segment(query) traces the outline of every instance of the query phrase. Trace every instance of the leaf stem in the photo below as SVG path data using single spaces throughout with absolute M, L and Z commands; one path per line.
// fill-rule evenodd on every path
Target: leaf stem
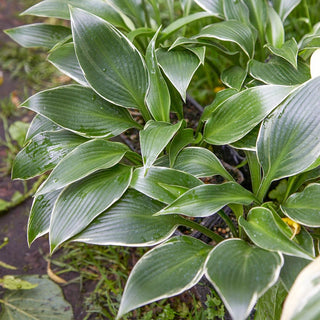
M 259 200 L 259 201 L 263 202 L 263 200 L 265 197 L 267 193 L 272 181 L 268 180 L 270 179 L 263 178 L 258 191 L 256 196 Z
M 189 227 L 193 229 L 197 230 L 213 240 L 217 243 L 218 243 L 224 240 L 224 238 L 220 236 L 211 230 L 191 220 L 189 220 L 180 216 L 176 216 L 176 220 L 178 224 L 184 226 Z
M 248 164 L 250 172 L 252 186 L 252 190 L 255 195 L 258 193 L 259 188 L 261 181 L 261 168 L 257 158 L 257 155 L 255 151 L 245 151 L 246 157 L 248 161 Z

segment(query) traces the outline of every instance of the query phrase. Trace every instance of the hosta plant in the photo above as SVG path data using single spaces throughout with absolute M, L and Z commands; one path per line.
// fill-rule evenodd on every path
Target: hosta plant
M 52 253 L 67 241 L 79 241 L 98 245 L 147 246 L 152 247 L 134 267 L 126 285 L 120 306 L 118 318 L 131 310 L 160 299 L 177 295 L 192 287 L 205 275 L 220 296 L 233 319 L 245 320 L 255 307 L 255 319 L 299 319 L 296 314 L 305 315 L 302 319 L 317 319 L 319 310 L 319 281 L 310 281 L 308 298 L 297 300 L 296 292 L 304 292 L 304 281 L 293 283 L 302 269 L 310 264 L 303 272 L 307 279 L 312 273 L 319 277 L 319 271 L 312 262 L 319 253 L 320 200 L 320 160 L 320 83 L 317 49 L 320 45 L 320 29 L 309 9 L 316 8 L 316 1 L 282 0 L 182 0 L 178 1 L 132 0 L 43 0 L 22 13 L 67 20 L 56 25 L 40 23 L 5 30 L 10 37 L 25 47 L 44 47 L 49 49 L 48 60 L 77 83 L 38 92 L 20 105 L 37 113 L 27 134 L 25 146 L 15 159 L 12 173 L 13 179 L 29 179 L 47 172 L 48 177 L 35 194 L 28 225 L 28 243 L 48 233 Z M 195 100 L 186 95 L 189 87 L 195 98 L 202 97 L 201 89 L 217 93 L 217 87 L 222 88 L 195 121 L 187 121 L 183 102 Z M 244 183 L 233 174 L 244 168 L 234 169 L 213 152 L 222 149 L 234 156 L 241 155 L 250 170 L 244 171 Z M 232 232 L 232 238 L 226 240 L 206 225 L 214 215 L 221 215 Z M 189 229 L 200 231 L 209 241 L 197 239 Z M 303 21 L 296 34 L 293 24 Z M 282 313 L 282 304 L 289 291 L 289 297 Z M 131 142 L 131 138 L 138 135 L 139 141 Z

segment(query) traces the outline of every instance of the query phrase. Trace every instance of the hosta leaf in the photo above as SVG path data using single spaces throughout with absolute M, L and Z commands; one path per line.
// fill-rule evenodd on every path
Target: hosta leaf
M 186 92 L 194 74 L 199 67 L 201 62 L 198 56 L 188 50 L 173 50 L 167 51 L 163 49 L 157 49 L 157 55 L 158 61 L 161 68 L 167 77 L 179 92 L 183 100 L 186 101 Z
M 172 50 L 172 49 L 180 46 L 193 45 L 209 47 L 213 47 L 213 48 L 222 52 L 228 55 L 234 55 L 240 52 L 231 46 L 228 46 L 228 48 L 220 43 L 221 42 L 211 40 L 209 39 L 198 39 L 194 38 L 178 37 L 168 50 Z M 189 46 L 187 49 L 190 50 Z
M 76 53 L 81 67 L 88 82 L 99 94 L 109 101 L 118 105 L 126 107 L 144 108 L 144 100 L 148 85 L 148 77 L 143 59 L 139 52 L 128 39 L 110 24 L 98 17 L 82 10 L 74 8 L 71 12 L 71 18 L 72 30 Z
M 253 129 L 241 139 L 232 143 L 231 146 L 237 149 L 239 149 L 251 151 L 256 151 L 256 145 L 259 132 L 260 128 L 260 125 L 258 125 Z
M 268 290 L 259 300 L 255 308 L 256 310 L 254 320 L 276 319 L 280 319 L 281 314 L 282 310 L 282 306 L 286 296 L 287 296 L 287 292 L 281 281 L 278 281 L 275 285 Z
M 289 291 L 298 275 L 302 270 L 305 267 L 310 263 L 310 260 L 305 259 L 292 256 L 290 256 L 284 255 L 284 264 L 281 270 L 280 276 L 281 280 L 285 287 L 287 291 Z
M 245 189 L 240 185 L 234 182 L 228 182 L 226 183 L 217 185 L 209 184 L 199 186 L 187 191 L 166 207 L 157 213 L 161 215 L 166 214 L 181 214 L 192 217 L 204 217 L 212 215 L 221 209 L 226 205 L 230 203 L 234 203 L 248 205 L 256 200 L 253 194 Z
M 285 99 L 294 88 L 289 86 L 266 85 L 250 88 L 232 96 L 217 107 L 212 113 L 210 118 L 206 124 L 204 132 L 204 138 L 209 143 L 220 145 L 231 143 L 238 140 L 243 137 L 255 127 L 259 123 L 278 105 Z
M 112 104 L 98 96 L 95 92 L 88 88 L 77 85 L 68 85 L 40 92 L 27 99 L 21 106 L 25 107 L 46 117 L 60 126 L 74 132 L 87 137 L 108 137 L 119 134 L 131 127 L 140 127 L 132 118 L 127 110 L 118 106 Z M 68 104 L 68 108 L 64 107 Z
M 221 0 L 195 0 L 196 3 L 202 8 L 213 15 L 217 17 L 222 18 L 224 17 L 223 6 L 223 1 Z
M 45 0 L 41 2 L 36 4 L 23 12 L 21 15 L 31 15 L 49 17 L 53 17 L 65 19 L 70 19 L 69 9 L 68 5 L 69 5 L 85 10 L 94 14 L 106 20 L 116 26 L 125 27 L 125 24 L 121 17 L 121 15 L 107 2 L 103 0 L 92 0 L 88 1 L 84 0 Z
M 301 1 L 302 0 L 274 0 L 272 1 L 274 9 L 276 10 L 283 21 L 286 19 L 286 18 L 290 13 Z
M 221 243 L 213 249 L 210 253 L 206 263 L 205 272 L 207 277 L 218 292 L 233 319 L 238 320 L 244 320 L 248 317 L 258 298 L 272 286 L 277 281 L 283 261 L 282 256 L 278 253 L 274 253 L 250 245 L 244 241 L 239 239 L 230 239 Z
M 165 122 L 161 122 L 149 121 L 146 125 L 144 129 L 140 131 L 140 136 L 141 152 L 145 169 L 150 168 L 157 158 L 173 137 L 180 128 L 182 124 L 181 121 L 173 125 Z
M 43 275 L 22 275 L 18 277 L 23 281 L 27 281 L 35 285 L 35 288 L 27 290 L 18 290 L 10 291 L 5 293 L 2 300 L 0 300 L 2 304 L 2 313 L 0 313 L 1 320 L 57 320 L 55 319 L 64 320 L 70 320 L 74 319 L 71 305 L 66 301 L 64 300 L 61 288 L 56 284 Z
M 320 196 L 320 184 L 310 184 L 301 192 L 293 194 L 281 205 L 281 210 L 290 218 L 300 224 L 305 225 L 311 227 L 320 227 L 320 205 L 318 200 Z
M 133 22 L 139 26 L 144 26 L 145 24 L 145 13 L 144 8 L 149 11 L 149 7 L 144 5 L 143 1 L 139 0 L 108 0 L 108 1 L 117 11 L 121 13 L 121 16 L 125 15 L 129 17 Z M 148 12 L 149 16 L 152 12 Z
M 201 180 L 198 179 L 190 174 L 179 171 L 174 169 L 159 167 L 151 167 L 148 171 L 147 175 L 144 175 L 144 168 L 139 168 L 134 171 L 130 186 L 135 189 L 143 193 L 152 198 L 160 201 L 166 203 L 170 203 L 175 200 L 177 196 L 162 186 L 164 185 L 182 187 L 190 189 L 203 184 Z
M 120 198 L 127 189 L 131 179 L 132 171 L 130 167 L 119 165 L 110 169 L 102 170 L 87 177 L 65 188 L 57 200 L 52 214 L 49 233 L 50 247 L 52 251 L 56 249 L 58 245 L 71 238 L 89 225 L 98 215 L 104 211 Z
M 131 310 L 152 302 L 179 294 L 195 285 L 199 281 L 203 274 L 204 263 L 211 247 L 194 238 L 184 236 L 173 238 L 163 244 L 156 247 L 143 256 L 135 266 L 132 271 L 128 279 L 122 298 L 117 318 L 118 319 L 123 315 Z
M 320 155 L 320 128 L 319 124 L 320 120 L 320 101 L 318 97 L 320 89 L 320 78 L 319 77 L 309 81 L 303 85 L 278 107 L 262 124 L 258 140 L 257 147 L 259 161 L 264 171 L 264 180 L 270 181 L 297 174 L 310 166 Z
M 35 197 L 32 205 L 29 217 L 28 224 L 28 229 L 27 233 L 28 239 L 28 244 L 31 245 L 31 243 L 39 237 L 45 234 L 49 231 L 51 214 L 53 210 L 54 204 L 60 193 L 60 191 L 56 191 L 49 193 Z
M 233 180 L 232 176 L 228 173 L 214 153 L 205 148 L 197 147 L 189 147 L 182 150 L 178 156 L 174 165 L 175 169 L 187 172 L 197 177 L 208 177 L 216 175 L 220 175 L 228 180 Z
M 233 66 L 229 68 L 224 70 L 221 75 L 221 81 L 227 86 L 235 89 L 240 90 L 247 75 L 247 71 L 238 66 Z
M 267 63 L 260 62 L 255 60 L 250 60 L 250 73 L 254 78 L 263 82 L 267 84 L 290 85 L 302 84 L 303 83 L 310 79 L 310 73 L 309 66 L 300 60 L 297 68 L 293 67 L 290 63 L 281 58 L 274 57 L 270 59 Z
M 112 167 L 118 163 L 129 149 L 126 145 L 119 143 L 101 140 L 91 140 L 82 144 L 76 148 L 60 161 L 60 162 L 54 169 L 48 178 L 37 191 L 37 195 L 43 194 L 60 189 L 70 184 L 83 178 L 96 171 Z
M 43 132 L 50 131 L 57 131 L 63 129 L 48 119 L 44 117 L 39 114 L 37 114 L 33 119 L 29 127 L 25 140 L 28 141 L 38 134 Z
M 283 44 L 281 48 L 278 48 L 271 45 L 267 45 L 267 47 L 270 51 L 271 53 L 284 59 L 290 63 L 293 67 L 297 68 L 297 63 L 298 47 L 296 42 L 294 38 L 287 41 Z
M 28 145 L 19 152 L 14 161 L 12 171 L 12 179 L 26 179 L 34 177 L 54 168 L 57 163 L 67 154 L 79 145 L 87 141 L 87 139 L 64 130 L 54 132 L 47 132 L 41 133 L 35 136 Z
M 65 74 L 76 81 L 80 84 L 84 86 L 89 86 L 84 76 L 77 59 L 75 52 L 74 43 L 68 43 L 61 46 L 56 49 L 48 56 L 48 60 L 58 69 Z
M 272 7 L 268 6 L 268 21 L 266 29 L 266 40 L 273 46 L 277 48 L 281 48 L 284 42 L 284 27 L 281 20 L 280 16 L 277 13 Z
M 215 98 L 211 104 L 205 107 L 205 108 L 202 115 L 201 116 L 201 121 L 205 121 L 209 120 L 212 113 L 214 111 L 226 100 L 230 98 L 233 95 L 239 92 L 238 91 L 238 90 L 230 88 L 228 88 L 223 90 L 222 90 L 217 93 Z
M 284 304 L 282 313 L 281 320 L 297 320 L 301 319 L 310 320 L 319 319 L 320 313 L 319 303 L 320 293 L 320 287 L 319 283 L 320 275 L 320 257 L 314 260 L 314 261 L 304 268 L 297 278 L 290 291 L 286 300 Z
M 242 217 L 240 217 L 239 222 L 253 243 L 264 249 L 272 251 L 280 251 L 287 255 L 291 255 L 307 259 L 312 260 L 312 254 L 305 249 L 295 241 L 290 239 L 290 236 L 284 232 L 285 223 L 279 218 L 276 221 L 276 218 L 269 209 L 261 207 L 258 207 L 251 209 L 246 220 Z
M 197 12 L 178 19 L 173 22 L 166 27 L 162 32 L 162 36 L 160 38 L 162 41 L 167 38 L 172 34 L 180 29 L 193 22 L 206 18 L 210 17 L 213 15 L 211 13 L 203 12 Z
M 169 155 L 170 167 L 174 167 L 173 166 L 177 157 L 181 150 L 195 140 L 194 136 L 194 132 L 192 128 L 187 128 L 179 131 L 173 139 L 169 145 L 168 150 Z
M 267 4 L 265 0 L 244 0 L 244 1 L 249 9 L 250 21 L 254 27 L 258 30 L 260 41 L 264 42 L 264 37 L 266 26 L 266 24 L 268 13 L 267 14 L 268 8 Z
M 239 21 L 229 20 L 230 21 L 225 21 L 207 26 L 200 31 L 201 32 L 192 38 L 198 39 L 200 38 L 211 39 L 215 39 L 225 41 L 229 41 L 237 44 L 247 55 L 250 59 L 254 53 L 254 45 L 255 39 L 251 29 Z
M 235 2 L 232 0 L 224 0 L 223 3 L 223 8 L 225 19 L 226 20 L 235 20 L 240 21 L 246 25 L 250 24 L 248 7 L 246 5 L 242 0 Z
M 50 49 L 57 43 L 65 38 L 71 34 L 71 32 L 69 28 L 63 26 L 43 24 L 42 22 L 33 24 L 21 26 L 14 28 L 5 30 L 6 35 L 7 34 L 15 41 L 20 45 L 24 47 L 44 47 Z
M 173 233 L 177 226 L 176 220 L 174 216 L 158 217 L 152 216 L 163 207 L 163 204 L 146 196 L 135 190 L 129 189 L 123 197 L 111 207 L 100 215 L 83 231 L 71 240 L 102 245 L 146 246 L 151 246 L 159 243 L 168 238 Z
M 146 55 L 146 62 L 149 73 L 149 86 L 146 98 L 146 103 L 148 107 L 150 112 L 155 120 L 159 121 L 163 121 L 170 122 L 170 94 L 165 80 L 162 75 L 159 67 L 155 50 L 155 46 L 156 42 L 160 29 L 159 29 L 150 42 L 147 48 Z

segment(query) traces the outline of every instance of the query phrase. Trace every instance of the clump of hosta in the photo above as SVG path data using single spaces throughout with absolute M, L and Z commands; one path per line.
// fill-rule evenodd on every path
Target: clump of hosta
M 49 172 L 48 177 L 35 194 L 28 225 L 28 244 L 48 232 L 51 252 L 70 240 L 102 245 L 152 246 L 134 267 L 126 285 L 117 318 L 134 309 L 154 301 L 179 294 L 195 285 L 205 275 L 220 296 L 233 319 L 244 320 L 256 308 L 256 319 L 298 319 L 296 314 L 303 314 L 303 319 L 316 319 L 319 315 L 318 285 L 310 280 L 311 273 L 320 276 L 313 261 L 318 253 L 320 214 L 319 156 L 320 152 L 320 88 L 318 47 L 319 29 L 317 25 L 301 39 L 286 36 L 286 29 L 293 8 L 304 19 L 306 10 L 299 1 L 229 0 L 164 1 L 44 0 L 22 13 L 70 20 L 70 27 L 37 23 L 7 30 L 7 34 L 23 46 L 49 48 L 48 61 L 78 83 L 38 92 L 21 104 L 36 113 L 27 135 L 25 145 L 16 158 L 13 167 L 13 178 L 27 179 Z M 199 81 L 193 81 L 195 73 L 208 86 L 215 84 L 213 69 L 225 87 L 203 111 L 196 128 L 188 127 L 183 106 L 187 98 L 187 88 L 197 93 Z M 236 180 L 212 150 L 223 145 L 245 155 L 250 171 L 251 188 L 247 189 Z M 225 239 L 205 225 L 217 213 L 223 218 L 232 232 L 232 239 Z M 174 236 L 180 226 L 200 231 L 210 240 L 206 243 L 188 234 Z M 128 130 L 139 132 L 139 152 L 135 152 L 125 135 Z M 309 300 L 299 304 L 296 297 L 297 291 L 306 292 L 302 279 L 308 279 Z M 288 294 L 288 298 L 282 314 L 282 304 Z M 222 181 L 222 183 L 206 183 L 202 181 Z M 211 180 L 218 175 L 221 180 Z

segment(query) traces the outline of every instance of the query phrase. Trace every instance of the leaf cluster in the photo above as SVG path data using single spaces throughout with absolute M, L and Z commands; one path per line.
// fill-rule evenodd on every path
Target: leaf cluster
M 43 47 L 49 49 L 48 61 L 78 83 L 36 93 L 20 105 L 37 113 L 27 134 L 25 145 L 16 158 L 13 167 L 13 178 L 28 179 L 50 171 L 49 177 L 40 187 L 35 196 L 28 224 L 28 244 L 48 232 L 52 252 L 69 240 L 101 245 L 153 246 L 134 267 L 127 282 L 119 309 L 118 318 L 134 309 L 160 299 L 176 295 L 193 287 L 204 275 L 216 289 L 233 319 L 245 320 L 256 304 L 257 317 L 274 310 L 280 318 L 279 305 L 289 293 L 280 319 L 297 319 L 294 313 L 312 309 L 304 319 L 312 319 L 317 316 L 318 284 L 310 280 L 318 255 L 319 202 L 320 108 L 319 94 L 320 82 L 316 50 L 320 47 L 319 25 L 311 20 L 306 1 L 198 0 L 193 1 L 115 0 L 45 0 L 23 12 L 25 14 L 70 20 L 70 26 L 37 23 L 6 30 L 7 34 L 24 47 Z M 187 89 L 199 90 L 199 83 L 191 80 L 203 74 L 207 86 L 216 97 L 202 112 L 196 128 L 188 127 L 184 105 L 188 101 Z M 247 189 L 236 180 L 212 150 L 227 145 L 228 149 L 245 155 L 249 170 Z M 309 28 L 303 36 L 286 35 L 288 18 L 301 3 L 305 10 L 294 14 L 308 20 Z M 233 238 L 227 240 L 203 225 L 211 216 L 220 214 L 232 230 Z M 311 294 L 298 305 L 296 291 L 305 292 L 294 281 L 301 278 L 307 279 Z M 181 226 L 198 230 L 213 241 L 206 243 L 188 234 L 176 235 Z M 135 132 L 139 137 L 139 146 L 126 145 L 125 132 Z M 212 176 L 221 176 L 224 183 L 210 183 Z M 228 207 L 233 212 L 236 222 L 223 210 Z M 268 196 L 269 191 L 279 182 L 279 187 Z M 220 85 L 215 77 L 210 77 L 211 71 L 218 75 Z

